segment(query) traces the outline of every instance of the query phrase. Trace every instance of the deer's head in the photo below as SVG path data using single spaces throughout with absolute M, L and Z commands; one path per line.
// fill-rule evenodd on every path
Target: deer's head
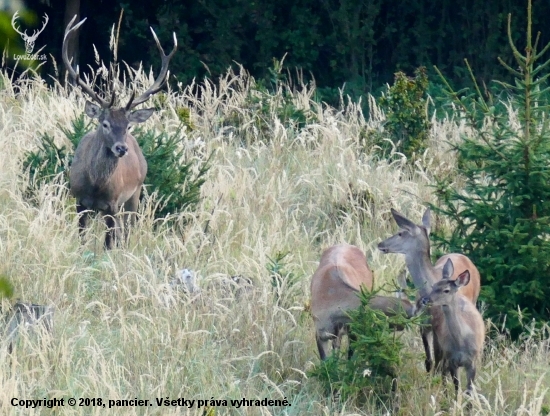
M 115 157 L 122 157 L 126 155 L 128 148 L 126 141 L 127 134 L 132 124 L 142 123 L 148 119 L 154 111 L 154 108 L 143 109 L 130 112 L 128 104 L 125 108 L 103 108 L 99 105 L 87 100 L 85 107 L 86 114 L 91 118 L 98 119 L 99 125 L 97 130 L 99 138 L 103 140 L 105 147 L 111 150 Z
M 452 303 L 454 296 L 460 288 L 468 284 L 470 280 L 470 272 L 467 270 L 462 273 L 454 280 L 450 280 L 450 278 L 454 272 L 454 267 L 451 259 L 448 259 L 443 268 L 441 280 L 434 284 L 430 294 L 422 299 L 422 305 L 431 305 L 435 306 L 442 305 L 448 305 Z
M 413 255 L 414 253 L 429 252 L 430 217 L 432 216 L 428 207 L 423 216 L 421 225 L 417 225 L 392 208 L 391 211 L 396 222 L 400 228 L 396 234 L 378 244 L 378 249 L 384 253 L 396 253 L 408 255 Z

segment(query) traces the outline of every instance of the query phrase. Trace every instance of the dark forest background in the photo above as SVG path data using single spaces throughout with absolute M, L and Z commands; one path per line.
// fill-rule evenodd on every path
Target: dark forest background
M 320 93 L 328 98 L 336 96 L 338 88 L 346 83 L 346 92 L 354 96 L 376 91 L 386 83 L 392 83 L 395 72 L 399 70 L 411 75 L 416 68 L 424 64 L 430 72 L 436 64 L 446 76 L 460 86 L 468 82 L 463 59 L 468 58 L 479 80 L 488 84 L 494 78 L 507 79 L 508 75 L 497 61 L 497 55 L 513 66 L 506 31 L 508 12 L 513 14 L 512 33 L 517 44 L 524 44 L 527 1 L 520 0 L 406 0 L 276 0 L 163 0 L 159 1 L 25 0 L 25 6 L 35 14 L 34 27 L 39 27 L 43 14 L 48 13 L 51 22 L 37 40 L 37 47 L 47 44 L 45 52 L 53 55 L 59 66 L 63 31 L 68 18 L 78 12 L 88 19 L 80 32 L 79 46 L 75 49 L 80 65 L 94 65 L 93 44 L 104 60 L 109 57 L 108 42 L 112 25 L 117 22 L 122 7 L 124 14 L 120 36 L 119 57 L 135 67 L 142 60 L 146 68 L 153 64 L 158 71 L 159 56 L 148 27 L 152 25 L 166 50 L 172 47 L 171 32 L 176 32 L 180 48 L 170 64 L 172 75 L 185 84 L 205 76 L 216 77 L 238 62 L 258 80 L 268 76 L 274 58 L 280 60 L 286 53 L 285 68 L 302 68 L 306 80 L 314 79 Z M 535 31 L 542 31 L 541 44 L 550 41 L 550 30 L 545 30 L 544 22 L 550 15 L 550 0 L 533 0 L 533 22 Z M 42 76 L 55 74 L 50 58 L 41 69 Z M 23 27 L 33 28 L 33 23 L 29 23 Z

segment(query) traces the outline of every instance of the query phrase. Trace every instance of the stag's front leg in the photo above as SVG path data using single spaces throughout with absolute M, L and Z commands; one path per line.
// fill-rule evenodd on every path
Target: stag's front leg
M 118 218 L 116 216 L 107 214 L 104 217 L 107 228 L 104 246 L 109 250 L 113 248 L 121 239 L 121 232 Z
M 83 205 L 79 202 L 77 202 L 76 205 L 76 209 L 78 217 L 79 229 L 79 233 L 82 243 L 84 233 L 87 227 L 88 222 L 90 214 L 90 211 Z

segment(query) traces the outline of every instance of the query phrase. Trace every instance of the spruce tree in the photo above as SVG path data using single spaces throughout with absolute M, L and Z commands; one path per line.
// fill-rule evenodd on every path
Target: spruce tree
M 548 83 L 550 59 L 542 61 L 542 57 L 550 47 L 550 43 L 538 51 L 540 33 L 532 39 L 531 4 L 529 0 L 525 49 L 521 53 L 512 39 L 511 16 L 508 17 L 508 38 L 515 63 L 512 67 L 499 57 L 499 61 L 515 78 L 514 85 L 502 82 L 496 82 L 496 94 L 482 93 L 467 62 L 468 69 L 476 90 L 468 96 L 464 91 L 455 92 L 440 73 L 452 101 L 470 128 L 456 148 L 460 173 L 464 185 L 459 188 L 453 184 L 451 178 L 439 178 L 437 184 L 438 205 L 432 208 L 450 218 L 454 226 L 450 235 L 439 235 L 439 242 L 446 251 L 460 251 L 469 256 L 480 271 L 482 279 L 481 299 L 487 303 L 487 316 L 504 323 L 513 336 L 517 336 L 530 320 L 547 321 L 550 315 L 550 134 L 548 122 Z

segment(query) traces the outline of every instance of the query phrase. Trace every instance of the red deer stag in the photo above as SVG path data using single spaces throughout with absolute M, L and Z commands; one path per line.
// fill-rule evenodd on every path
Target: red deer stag
M 79 87 L 98 104 L 86 100 L 85 111 L 88 116 L 99 120 L 98 128 L 84 136 L 76 149 L 69 173 L 70 191 L 77 201 L 76 206 L 79 217 L 79 227 L 81 236 L 87 225 L 89 210 L 102 212 L 108 228 L 105 240 L 105 247 L 110 250 L 122 236 L 120 220 L 116 216 L 123 206 L 125 211 L 124 222 L 126 233 L 137 209 L 141 190 L 147 171 L 147 163 L 136 140 L 129 132 L 130 123 L 140 123 L 145 121 L 153 114 L 153 108 L 130 111 L 143 103 L 160 90 L 167 79 L 169 62 L 177 48 L 177 41 L 174 33 L 174 47 L 169 56 L 165 54 L 155 33 L 151 27 L 152 33 L 162 57 L 162 65 L 159 75 L 150 88 L 134 100 L 134 92 L 125 107 L 114 108 L 115 96 L 114 89 L 109 100 L 103 99 L 85 82 L 80 79 L 77 67 L 75 72 L 70 63 L 67 52 L 69 36 L 77 30 L 86 19 L 73 26 L 76 16 L 68 24 L 65 32 L 62 49 L 63 60 L 69 73 Z
M 361 306 L 359 295 L 361 284 L 367 289 L 372 291 L 373 277 L 364 254 L 358 247 L 346 244 L 331 246 L 323 252 L 319 265 L 312 278 L 311 285 L 311 311 L 316 329 L 316 340 L 321 360 L 325 360 L 328 354 L 329 343 L 331 339 L 333 349 L 339 348 L 342 336 L 348 333 L 348 325 L 350 321 L 348 312 Z M 380 310 L 390 316 L 404 311 L 409 318 L 415 314 L 415 306 L 405 299 L 381 296 L 374 296 L 369 304 L 371 308 Z M 350 348 L 348 355 L 352 353 Z
M 435 367 L 441 370 L 445 377 L 448 372 L 453 379 L 456 395 L 459 389 L 458 368 L 464 366 L 467 376 L 467 386 L 466 393 L 470 395 L 476 371 L 476 365 L 483 349 L 485 334 L 485 328 L 482 316 L 471 301 L 464 295 L 460 293 L 460 289 L 468 285 L 471 279 L 469 270 L 464 271 L 454 280 L 449 279 L 454 275 L 452 259 L 448 258 L 442 270 L 442 279 L 434 284 L 431 293 L 422 299 L 421 304 L 441 308 L 442 313 L 432 317 L 431 321 L 435 339 L 437 339 L 437 349 L 434 348 L 435 362 Z
M 397 253 L 404 254 L 407 267 L 421 298 L 425 297 L 431 292 L 434 284 L 442 279 L 443 265 L 450 259 L 455 264 L 453 277 L 455 278 L 466 270 L 470 270 L 470 278 L 468 284 L 460 287 L 460 293 L 470 300 L 474 305 L 480 293 L 480 275 L 478 270 L 469 258 L 461 254 L 454 253 L 445 255 L 438 259 L 434 267 L 431 262 L 430 255 L 430 243 L 429 236 L 431 225 L 431 215 L 429 207 L 425 212 L 422 219 L 422 225 L 417 225 L 393 209 L 391 211 L 395 220 L 400 228 L 397 234 L 379 243 L 378 248 L 384 253 Z M 432 368 L 432 358 L 429 345 L 428 337 L 431 330 L 428 326 L 422 329 L 422 339 L 426 355 L 425 367 L 429 373 Z M 442 314 L 441 308 L 433 306 L 430 310 L 431 318 Z M 434 336 L 434 350 L 437 342 Z

